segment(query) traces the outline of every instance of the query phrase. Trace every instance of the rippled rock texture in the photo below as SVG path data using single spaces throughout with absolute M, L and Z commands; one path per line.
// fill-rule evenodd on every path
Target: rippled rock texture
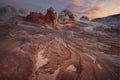
M 54 29 L 50 29 L 45 26 L 46 25 L 36 24 L 24 21 L 18 21 L 17 24 L 4 24 L 0 25 L 0 80 L 119 80 L 120 78 L 119 74 L 120 68 L 120 27 L 109 26 L 99 23 L 87 21 L 76 21 L 72 23 L 68 24 L 58 25 L 59 29 L 58 30 Z

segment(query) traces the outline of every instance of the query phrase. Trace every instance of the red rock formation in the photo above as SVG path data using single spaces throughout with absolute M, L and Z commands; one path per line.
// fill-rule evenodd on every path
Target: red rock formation
M 46 23 L 54 28 L 57 24 L 57 17 L 58 19 L 57 13 L 53 8 L 49 8 L 47 11 L 46 16 L 45 14 L 44 19 Z
M 64 25 L 64 26 L 60 31 L 56 31 L 51 29 L 41 27 L 44 26 L 39 24 L 40 28 L 39 26 L 32 24 L 34 23 L 29 24 L 26 22 L 20 24 L 21 20 L 17 25 L 6 25 L 0 25 L 0 80 L 119 80 L 120 58 L 119 54 L 120 52 L 120 42 L 119 44 L 120 38 L 120 31 L 119 27 L 115 27 L 107 26 L 103 24 L 91 22 L 81 22 L 71 23 L 71 25 Z M 119 49 L 117 51 L 117 53 L 115 49 Z
M 39 24 L 47 24 L 52 27 L 55 28 L 57 24 L 57 12 L 52 8 L 50 8 L 46 11 L 48 12 L 44 15 L 43 15 L 40 13 L 39 13 L 34 12 L 30 13 L 31 14 L 26 17 L 27 21 L 28 21 Z
M 42 19 L 44 18 L 43 14 L 41 13 L 31 12 L 26 18 L 26 20 L 34 23 L 40 24 L 44 22 Z

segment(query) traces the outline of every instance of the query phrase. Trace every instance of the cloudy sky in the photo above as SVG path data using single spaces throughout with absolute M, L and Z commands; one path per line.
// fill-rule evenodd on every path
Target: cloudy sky
M 115 14 L 119 14 L 120 12 L 120 1 L 118 0 L 0 0 L 0 6 L 11 5 L 19 8 L 23 8 L 34 11 L 45 11 L 47 8 L 52 7 L 54 8 L 59 12 L 64 9 L 68 9 L 70 10 L 79 17 L 82 15 L 85 15 L 89 17 L 89 18 L 93 18 L 102 17 Z

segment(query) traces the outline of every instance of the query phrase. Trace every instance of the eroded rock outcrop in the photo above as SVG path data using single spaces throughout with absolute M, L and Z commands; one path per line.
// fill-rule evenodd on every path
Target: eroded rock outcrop
M 70 23 L 74 22 L 74 15 L 71 13 L 72 12 L 66 9 L 62 11 L 61 12 L 58 18 L 58 22 L 60 23 L 67 24 L 65 23 Z
M 47 11 L 45 15 L 44 15 L 40 13 L 33 12 L 29 14 L 26 18 L 26 20 L 33 23 L 42 24 L 46 24 L 53 28 L 58 28 L 56 27 L 58 23 L 62 24 L 66 24 L 74 22 L 75 20 L 74 14 L 73 14 L 68 10 L 66 9 L 61 12 L 59 16 L 58 15 L 56 11 L 52 8 L 48 8 L 50 9 L 47 9 Z
M 40 24 L 44 22 L 42 19 L 44 18 L 44 15 L 41 13 L 31 12 L 26 18 L 26 20 L 34 23 Z
M 47 8 L 47 13 L 44 15 L 40 13 L 32 12 L 26 17 L 26 20 L 29 21 L 33 23 L 42 24 L 46 24 L 52 27 L 53 28 L 55 28 L 57 24 L 57 17 L 58 19 L 57 13 L 53 8 L 49 8 L 48 10 Z
M 57 21 L 58 17 L 57 13 L 53 8 L 49 8 L 47 11 L 47 12 L 44 18 L 45 18 L 45 22 L 49 25 L 53 27 L 55 27 L 57 25 Z

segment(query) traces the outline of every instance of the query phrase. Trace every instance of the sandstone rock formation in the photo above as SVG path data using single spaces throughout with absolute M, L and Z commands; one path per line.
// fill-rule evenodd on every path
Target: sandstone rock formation
M 31 22 L 39 24 L 39 23 L 43 23 L 45 21 L 41 20 L 45 17 L 44 16 L 42 13 L 31 12 L 28 16 L 27 14 L 26 20 Z
M 45 18 L 45 22 L 49 25 L 52 25 L 50 26 L 55 27 L 57 25 L 57 21 L 58 17 L 57 13 L 53 8 L 49 8 L 47 11 L 47 12 L 44 18 Z
M 74 15 L 68 10 L 66 9 L 62 11 L 61 12 L 58 18 L 58 22 L 60 23 L 67 24 L 65 23 L 70 23 L 74 22 Z
M 74 23 L 68 24 L 70 25 L 63 24 L 64 27 L 60 30 L 56 30 L 47 28 L 45 24 L 37 24 L 20 20 L 19 20 L 17 24 L 7 24 L 7 23 L 0 25 L 0 80 L 119 80 L 120 58 L 120 28 L 106 25 L 99 23 L 87 21 L 77 21 Z M 46 18 L 48 18 L 49 17 L 47 13 Z M 53 16 L 52 20 L 56 19 Z M 52 16 L 51 14 L 50 17 Z
M 57 23 L 57 16 L 58 18 L 57 13 L 53 8 L 50 8 L 46 11 L 48 12 L 44 15 L 40 13 L 32 12 L 26 17 L 26 20 L 32 22 L 33 23 L 42 24 L 46 24 L 54 28 L 56 27 Z

